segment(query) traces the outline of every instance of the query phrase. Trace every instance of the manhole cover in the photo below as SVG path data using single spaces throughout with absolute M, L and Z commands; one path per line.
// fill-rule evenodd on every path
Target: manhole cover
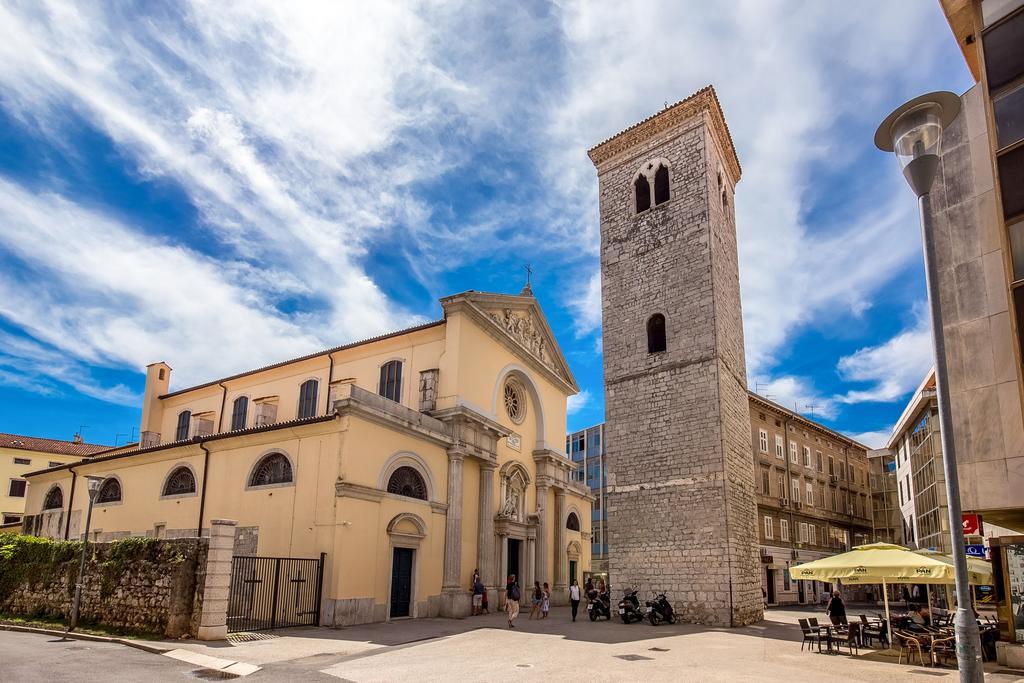
M 628 654 L 624 655 L 616 655 L 614 656 L 623 660 L 629 661 L 652 660 L 653 658 L 645 656 L 633 654 Z
M 656 647 L 649 648 L 649 651 L 660 652 L 665 652 L 669 651 L 669 649 L 657 647 Z

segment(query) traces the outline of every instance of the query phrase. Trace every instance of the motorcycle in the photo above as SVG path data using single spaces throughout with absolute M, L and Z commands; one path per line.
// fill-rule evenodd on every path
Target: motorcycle
M 635 586 L 634 588 L 625 590 L 622 600 L 618 604 L 618 610 L 620 617 L 624 623 L 628 624 L 632 621 L 642 621 L 645 615 L 641 612 L 639 601 L 637 594 L 638 590 Z
M 662 621 L 666 621 L 670 624 L 675 624 L 675 618 L 674 611 L 671 604 L 667 599 L 664 593 L 659 594 L 655 593 L 653 599 L 645 602 L 645 610 L 651 625 L 656 626 Z
M 610 620 L 611 618 L 610 595 L 606 592 L 599 592 L 595 590 L 591 592 L 590 599 L 587 605 L 588 614 L 591 621 L 596 621 L 600 616 Z

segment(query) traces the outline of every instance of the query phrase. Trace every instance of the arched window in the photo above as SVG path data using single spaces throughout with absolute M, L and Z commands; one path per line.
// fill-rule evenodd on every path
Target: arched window
M 61 509 L 63 506 L 63 496 L 61 488 L 58 486 L 53 486 L 47 493 L 43 505 L 43 510 Z
M 566 524 L 566 528 L 573 531 L 580 531 L 580 524 L 578 516 L 574 513 L 570 513 L 567 519 Z
M 668 168 L 660 164 L 655 174 L 654 185 L 654 191 L 655 205 L 659 205 L 668 200 L 670 196 L 670 189 Z
M 647 327 L 648 353 L 664 352 L 667 348 L 666 343 L 665 318 L 662 314 L 654 314 L 648 319 Z
M 248 397 L 242 396 L 235 399 L 233 406 L 231 421 L 231 431 L 244 429 L 246 427 L 248 407 Z
M 189 435 L 189 431 L 191 415 L 190 411 L 186 410 L 179 413 L 176 431 L 175 440 L 180 441 L 187 439 Z
M 414 468 L 410 466 L 401 466 L 394 471 L 388 480 L 387 492 L 390 493 L 422 500 L 427 500 L 427 490 L 425 482 L 419 472 Z
M 293 482 L 292 466 L 287 457 L 281 453 L 272 453 L 265 456 L 254 469 L 250 479 L 249 485 L 254 487 Z
M 317 411 L 318 380 L 310 379 L 303 383 L 300 388 L 300 393 L 298 413 L 299 418 L 307 418 L 315 416 Z
M 636 201 L 636 212 L 640 213 L 650 208 L 651 204 L 650 187 L 647 178 L 641 173 L 635 181 L 634 185 Z
M 188 494 L 196 492 L 196 483 L 195 478 L 191 470 L 187 467 L 183 466 L 179 466 L 172 471 L 165 483 L 163 490 L 162 495 L 168 496 Z
M 381 366 L 380 371 L 379 394 L 384 397 L 396 402 L 401 402 L 402 361 L 394 360 L 388 362 Z
M 108 478 L 102 482 L 98 491 L 95 503 L 105 503 L 118 502 L 122 500 L 122 491 L 120 482 L 115 478 Z

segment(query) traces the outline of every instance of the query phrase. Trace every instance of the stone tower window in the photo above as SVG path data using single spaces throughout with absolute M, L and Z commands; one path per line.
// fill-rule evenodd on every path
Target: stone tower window
M 524 389 L 520 383 L 513 378 L 509 378 L 505 383 L 504 392 L 504 400 L 507 414 L 512 421 L 517 424 L 523 423 L 526 413 L 526 401 Z
M 665 319 L 662 314 L 654 314 L 648 319 L 647 326 L 648 353 L 656 353 L 665 351 L 667 347 L 666 342 Z
M 422 500 L 427 500 L 427 488 L 422 476 L 415 468 L 408 466 L 403 466 L 396 469 L 389 479 L 387 489 L 389 493 Z
M 654 185 L 654 197 L 655 205 L 659 205 L 667 201 L 670 197 L 670 189 L 668 168 L 660 164 L 655 174 Z
M 645 175 L 641 174 L 636 179 L 634 183 L 636 202 L 636 213 L 640 213 L 649 209 L 651 205 L 650 185 Z
M 574 513 L 570 513 L 567 519 L 566 524 L 566 529 L 574 531 L 580 531 L 580 524 L 578 516 Z

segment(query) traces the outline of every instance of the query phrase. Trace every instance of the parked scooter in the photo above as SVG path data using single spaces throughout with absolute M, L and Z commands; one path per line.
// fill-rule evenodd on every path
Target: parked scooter
M 664 593 L 654 593 L 654 599 L 645 602 L 645 609 L 651 625 L 656 626 L 662 621 L 666 621 L 670 624 L 674 624 L 675 620 L 674 611 L 671 604 L 667 599 Z
M 600 592 L 594 589 L 590 595 L 590 600 L 587 605 L 588 614 L 591 621 L 595 621 L 600 617 L 611 620 L 610 596 L 608 592 Z
M 640 609 L 639 600 L 637 596 L 638 589 L 635 587 L 624 591 L 624 595 L 618 604 L 618 610 L 620 617 L 624 623 L 628 624 L 632 621 L 643 621 L 644 615 Z

